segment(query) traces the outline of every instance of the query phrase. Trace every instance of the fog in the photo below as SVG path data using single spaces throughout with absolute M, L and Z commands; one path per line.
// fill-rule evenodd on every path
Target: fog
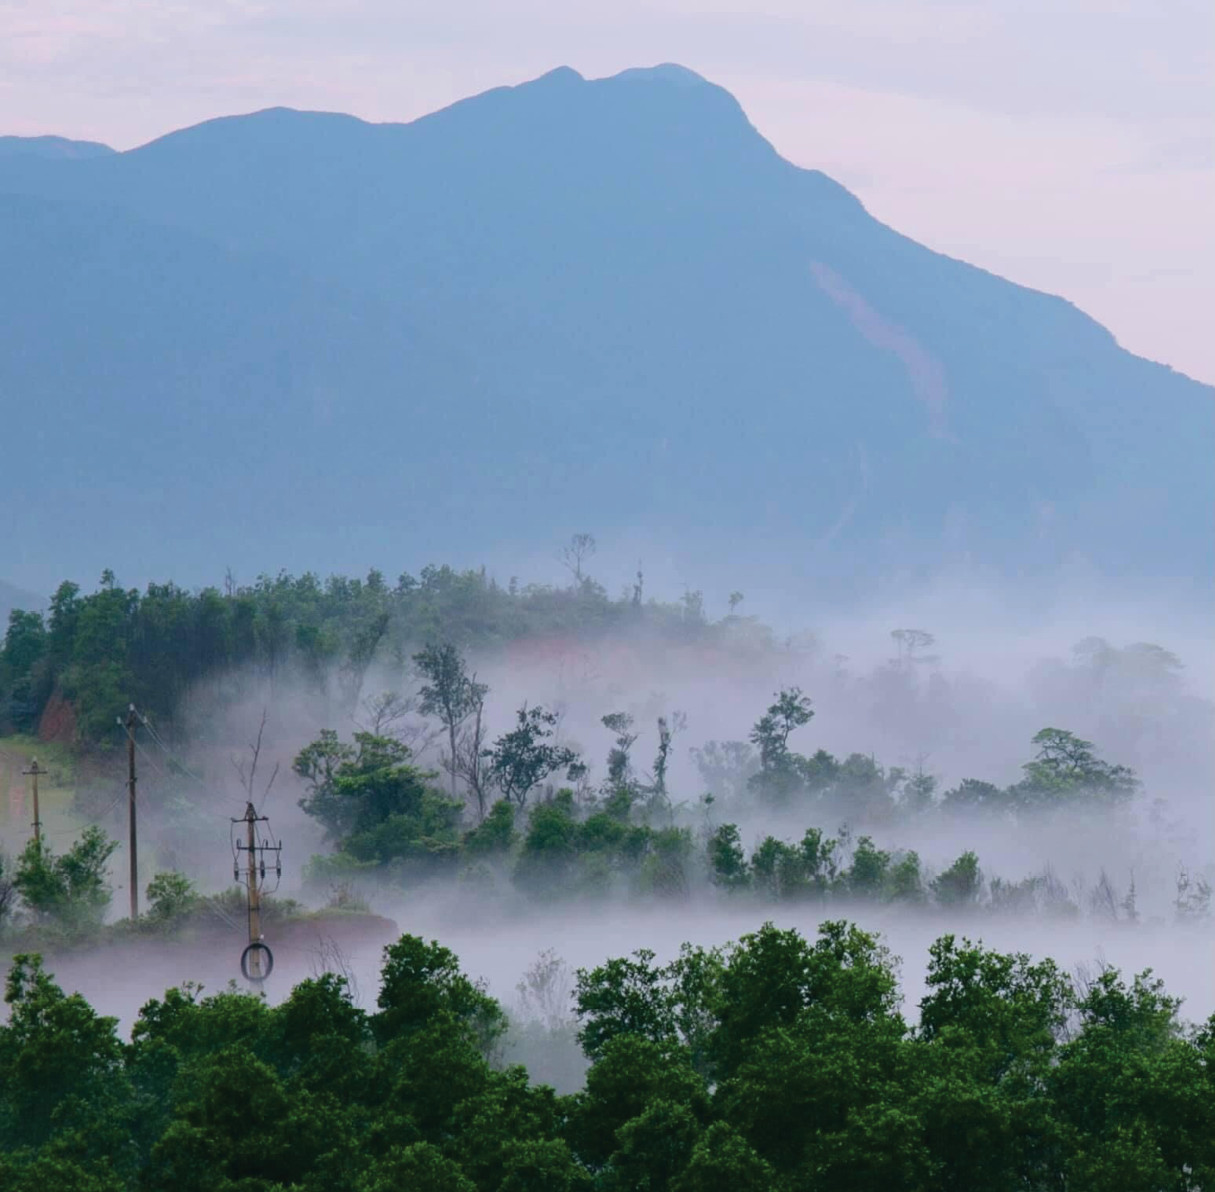
M 527 967 L 548 949 L 572 969 L 644 947 L 670 958 L 682 943 L 721 944 L 770 921 L 811 934 L 824 919 L 850 918 L 880 933 L 901 962 L 905 1013 L 914 1019 L 931 940 L 949 931 L 1088 971 L 1107 963 L 1130 973 L 1151 967 L 1185 1003 L 1182 1014 L 1194 1021 L 1215 1012 L 1215 971 L 1203 954 L 1210 918 L 1181 922 L 1175 907 L 1179 872 L 1215 881 L 1215 741 L 1212 736 L 1212 637 L 1200 621 L 1164 607 L 1155 615 L 1109 598 L 1057 601 L 1036 618 L 1007 596 L 937 586 L 889 606 L 782 621 L 782 631 L 766 629 L 741 601 L 713 644 L 644 632 L 528 640 L 466 659 L 487 695 L 488 741 L 507 729 L 523 703 L 557 711 L 559 738 L 588 761 L 587 798 L 602 779 L 613 737 L 600 718 L 615 711 L 634 717 L 633 770 L 644 781 L 656 752 L 656 717 L 679 717 L 668 782 L 674 822 L 693 832 L 697 858 L 712 827 L 737 822 L 747 854 L 768 834 L 794 842 L 811 825 L 852 842 L 865 833 L 890 852 L 915 849 L 929 878 L 967 850 L 977 852 L 985 883 L 1049 874 L 1075 905 L 1070 917 L 929 906 L 917 908 L 840 900 L 772 904 L 752 895 L 729 896 L 695 873 L 682 897 L 645 901 L 621 888 L 597 900 L 575 894 L 538 901 L 511 886 L 510 877 L 360 877 L 355 890 L 383 919 L 353 938 L 341 924 L 266 936 L 278 962 L 264 992 L 278 1001 L 294 981 L 329 967 L 349 974 L 365 1007 L 374 1003 L 380 949 L 398 930 L 440 939 L 509 1007 Z M 241 815 L 247 795 L 236 762 L 248 770 L 263 711 L 266 725 L 251 794 L 284 845 L 282 895 L 320 906 L 336 893 L 304 882 L 304 864 L 327 847 L 319 827 L 298 807 L 303 788 L 290 762 L 324 727 L 348 734 L 368 724 L 369 700 L 382 691 L 414 697 L 420 682 L 405 657 L 376 660 L 352 704 L 339 675 L 225 673 L 189 693 L 184 731 L 171 740 L 150 730 L 140 734 L 141 797 L 148 805 L 141 865 L 144 883 L 157 869 L 180 868 L 208 893 L 232 887 L 231 818 Z M 1032 757 L 1031 737 L 1046 725 L 1066 729 L 1092 742 L 1103 760 L 1134 767 L 1143 787 L 1124 809 L 1012 819 L 899 811 L 866 822 L 842 808 L 807 802 L 778 810 L 760 805 L 746 787 L 746 772 L 709 774 L 694 755 L 709 742 L 744 741 L 779 689 L 793 686 L 811 698 L 815 716 L 788 740 L 798 753 L 864 754 L 880 764 L 935 776 L 937 797 L 968 776 L 1008 786 Z M 64 983 L 129 1024 L 142 1001 L 188 979 L 215 991 L 236 975 L 244 924 L 217 919 L 213 935 L 177 944 L 143 942 L 52 956 L 50 966 Z M 442 742 L 414 711 L 393 724 L 426 767 L 440 769 Z M 1092 900 L 1102 875 L 1120 901 L 1134 883 L 1139 922 L 1113 921 Z M 911 652 L 890 633 L 911 627 L 933 636 Z M 125 907 L 122 852 L 114 856 L 115 916 Z M 113 835 L 125 837 L 121 806 L 106 821 Z

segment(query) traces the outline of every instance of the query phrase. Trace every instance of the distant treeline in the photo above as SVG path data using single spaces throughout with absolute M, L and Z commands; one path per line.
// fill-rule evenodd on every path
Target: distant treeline
M 115 720 L 132 703 L 171 729 L 183 695 L 201 679 L 238 667 L 255 667 L 271 678 L 300 673 L 315 680 L 336 675 L 337 695 L 354 705 L 366 670 L 377 655 L 404 661 L 412 648 L 436 641 L 478 650 L 534 636 L 587 635 L 632 626 L 666 636 L 696 639 L 744 625 L 738 616 L 711 625 L 698 592 L 672 604 L 645 598 L 642 575 L 617 598 L 583 573 L 584 557 L 594 543 L 581 542 L 581 553 L 567 552 L 574 575 L 570 586 L 500 584 L 483 570 L 458 571 L 446 566 L 425 568 L 418 577 L 403 573 L 393 584 L 375 570 L 364 579 L 283 575 L 191 591 L 170 583 L 149 585 L 145 591 L 123 588 L 108 570 L 90 595 L 73 582 L 63 582 L 53 595 L 47 612 L 13 610 L 0 652 L 0 730 L 34 731 L 52 699 L 66 700 L 80 743 L 113 741 Z
M 127 1041 L 78 994 L 64 994 L 34 956 L 16 956 L 7 982 L 8 1022 L 0 1026 L 0 1185 L 8 1192 L 393 1192 L 408 1189 L 430 1192 L 925 1192 L 1193 1192 L 1215 1186 L 1215 1018 L 1196 1028 L 1180 1021 L 1177 1002 L 1150 973 L 1127 979 L 1112 969 L 1071 980 L 1052 961 L 1001 953 L 946 935 L 931 946 L 925 993 L 914 1026 L 901 1013 L 895 959 L 877 938 L 845 922 L 827 922 L 813 941 L 769 925 L 723 949 L 686 946 L 666 965 L 644 950 L 575 974 L 571 1016 L 547 966 L 533 971 L 533 993 L 553 1010 L 554 1029 L 573 1031 L 590 1064 L 582 1090 L 563 1096 L 498 1059 L 508 1016 L 446 948 L 407 934 L 386 949 L 375 1009 L 355 1005 L 345 978 L 330 972 L 300 983 L 279 1006 L 235 989 L 203 997 L 197 987 L 174 988 L 144 1006 Z

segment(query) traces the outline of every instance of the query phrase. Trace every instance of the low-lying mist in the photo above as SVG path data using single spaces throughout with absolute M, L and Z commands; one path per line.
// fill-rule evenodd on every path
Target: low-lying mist
M 927 943 L 944 932 L 966 934 L 999 948 L 1054 956 L 1062 966 L 1153 967 L 1196 1019 L 1215 1011 L 1215 973 L 1195 960 L 1215 878 L 1210 643 L 1188 626 L 1076 605 L 1056 622 L 1000 624 L 998 602 L 937 593 L 906 602 L 912 613 L 869 612 L 779 633 L 747 615 L 745 598 L 734 598 L 712 637 L 583 626 L 464 654 L 467 671 L 484 686 L 484 746 L 511 730 L 519 708 L 540 706 L 556 715 L 554 741 L 577 753 L 588 768 L 573 781 L 555 772 L 516 809 L 515 828 L 526 834 L 529 814 L 569 784 L 574 819 L 600 808 L 616 733 L 602 721 L 613 712 L 628 718 L 627 775 L 638 791 L 654 792 L 660 717 L 671 737 L 661 801 L 638 799 L 629 815 L 687 831 L 692 859 L 675 885 L 643 888 L 613 875 L 535 890 L 517 882 L 508 856 L 482 864 L 366 866 L 335 873 L 308 860 L 331 853 L 336 843 L 299 805 L 306 788 L 291 762 L 323 730 L 376 732 L 402 740 L 441 790 L 449 790 L 444 729 L 420 711 L 421 678 L 408 650 L 381 651 L 356 674 L 348 663 L 236 668 L 212 675 L 189 691 L 173 734 L 149 724 L 138 733 L 145 835 L 141 871 L 180 869 L 208 894 L 232 885 L 231 821 L 251 798 L 284 843 L 282 896 L 313 906 L 363 900 L 399 930 L 441 938 L 508 1005 L 527 968 L 547 949 L 573 967 L 645 947 L 667 957 L 683 942 L 722 943 L 771 920 L 810 932 L 824 919 L 850 918 L 879 931 L 906 961 L 902 973 L 909 1012 L 920 994 Z M 795 848 L 808 828 L 838 842 L 838 865 L 851 863 L 862 839 L 897 862 L 915 853 L 923 894 L 905 901 L 879 893 L 857 898 L 844 878 L 813 893 L 786 897 L 772 882 L 726 890 L 704 861 L 711 836 L 726 824 L 736 825 L 742 854 L 750 859 L 769 835 Z M 1035 756 L 1033 736 L 1048 726 L 1072 733 L 1109 765 L 1130 767 L 1140 783 L 1130 799 L 995 812 L 948 798 L 966 778 L 1010 788 Z M 124 1020 L 167 984 L 200 979 L 213 989 L 235 974 L 238 932 L 222 948 L 154 950 L 131 943 L 131 964 L 100 953 L 63 954 L 56 962 L 60 977 Z M 780 692 L 794 689 L 809 699 L 813 716 L 788 734 L 788 748 L 807 759 L 824 749 L 836 759 L 861 758 L 885 793 L 877 804 L 800 793 L 778 802 L 759 797 L 752 781 L 761 764 L 752 730 Z M 328 940 L 320 928 L 312 942 L 283 947 L 266 993 L 277 999 L 294 980 L 335 962 L 355 977 L 363 1001 L 373 1001 L 381 939 Z M 933 883 L 967 852 L 977 855 L 977 884 L 961 905 L 932 895 Z M 104 790 L 78 792 L 77 802 L 120 834 L 123 808 Z M 479 820 L 477 805 L 459 781 L 467 831 Z M 697 592 L 684 598 L 691 615 L 704 616 Z M 119 891 L 127 862 L 120 851 L 113 863 Z

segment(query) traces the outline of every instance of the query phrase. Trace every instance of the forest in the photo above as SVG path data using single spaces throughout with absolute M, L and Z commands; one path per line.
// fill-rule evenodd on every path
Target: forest
M 889 656 L 868 675 L 850 673 L 815 640 L 782 635 L 742 612 L 742 592 L 713 620 L 696 591 L 668 603 L 645 596 L 642 573 L 615 598 L 585 572 L 594 541 L 581 535 L 566 548 L 567 586 L 498 584 L 484 572 L 431 568 L 396 581 L 282 576 L 190 592 L 170 584 L 125 591 L 108 572 L 91 594 L 63 583 L 45 611 L 13 611 L 0 653 L 1 750 L 41 753 L 59 820 L 0 855 L 0 951 L 8 958 L 7 1021 L 0 1028 L 0 1187 L 267 1192 L 289 1189 L 634 1189 L 1185 1190 L 1215 1186 L 1215 1018 L 1194 1024 L 1159 976 L 986 946 L 980 936 L 997 923 L 1080 924 L 1198 948 L 1210 919 L 1210 866 L 1168 868 L 1174 853 L 1142 836 L 1148 802 L 1161 754 L 1207 711 L 1180 689 L 1181 660 L 1159 645 L 1088 638 L 1042 672 L 1078 717 L 1100 705 L 1103 734 L 1155 766 L 1149 779 L 1066 723 L 1017 718 L 1019 761 L 969 774 L 970 757 L 886 765 L 873 750 L 826 748 L 815 721 L 850 699 L 881 729 L 973 706 L 981 728 L 1011 709 L 986 690 L 952 696 L 927 630 L 890 629 Z M 184 980 L 157 997 L 145 985 L 125 1025 L 55 979 L 56 966 L 79 956 L 139 957 L 169 941 L 204 950 L 245 914 L 245 896 L 198 846 L 247 802 L 288 821 L 298 840 L 282 893 L 268 889 L 261 921 L 272 943 L 290 922 L 374 919 L 373 908 L 404 906 L 407 919 L 369 980 L 335 948 L 326 963 L 251 991 Z M 557 911 L 579 921 L 666 907 L 678 932 L 692 912 L 750 923 L 733 943 L 688 942 L 664 955 L 643 947 L 572 969 L 547 946 L 505 1004 L 452 947 L 408 929 L 424 900 L 435 896 L 466 921 L 547 929 Z M 139 916 L 124 918 L 114 905 L 125 811 L 126 712 L 134 704 L 145 859 Z M 691 683 L 642 698 L 611 676 L 592 684 L 561 669 L 596 643 L 631 676 L 640 657 L 691 668 Z M 934 933 L 922 996 L 905 1005 L 906 964 L 863 918 L 872 910 L 922 919 Z M 1006 871 L 1006 838 L 1040 843 L 1072 834 L 1090 841 L 1096 863 L 1083 880 L 1046 862 Z M 701 710 L 680 710 L 679 699 L 702 686 L 711 694 Z M 747 696 L 718 706 L 723 678 Z M 773 676 L 810 674 L 814 691 Z M 733 735 L 696 733 L 696 716 Z
M 643 950 L 576 973 L 569 1005 L 548 997 L 558 1023 L 568 1020 L 589 1062 L 583 1089 L 561 1096 L 496 1055 L 507 1015 L 446 947 L 408 934 L 385 949 L 378 997 L 370 1013 L 354 1002 L 344 979 L 331 973 L 301 982 L 276 1006 L 248 992 L 175 988 L 143 1005 L 128 1041 L 79 994 L 65 994 L 35 956 L 17 955 L 5 986 L 10 1018 L 0 1029 L 0 1185 L 12 1192 L 155 1190 L 170 1192 L 390 1192 L 503 1192 L 619 1189 L 681 1192 L 855 1190 L 1183 1192 L 1215 1186 L 1215 1018 L 1196 1028 L 1179 1021 L 1177 1001 L 1149 974 L 1128 979 L 1108 967 L 1076 982 L 1048 961 L 998 952 L 945 934 L 929 950 L 927 992 L 912 1022 L 900 1010 L 895 957 L 872 935 L 844 921 L 826 921 L 813 939 L 767 924 L 724 949 L 686 946 L 666 965 Z
M 687 716 L 674 710 L 656 715 L 652 758 L 639 758 L 642 727 L 634 713 L 615 709 L 596 716 L 604 744 L 602 765 L 570 744 L 558 711 L 524 698 L 496 734 L 489 729 L 492 692 L 467 659 L 513 643 L 639 635 L 643 642 L 713 650 L 744 660 L 794 649 L 755 619 L 739 615 L 742 593 L 732 594 L 727 616 L 711 621 L 695 591 L 674 604 L 643 598 L 643 574 L 616 599 L 584 572 L 594 539 L 577 535 L 563 552 L 573 581 L 567 587 L 499 585 L 483 572 L 429 567 L 390 586 L 374 571 L 364 580 L 284 576 L 190 593 L 171 584 L 124 591 L 107 572 L 93 594 L 62 583 L 47 612 L 13 611 L 0 653 L 0 694 L 10 730 L 65 739 L 78 763 L 112 778 L 78 786 L 74 809 L 88 826 L 63 849 L 32 838 L 15 857 L 0 857 L 0 929 L 26 937 L 87 935 L 102 928 L 110 900 L 107 875 L 121 818 L 121 768 L 108 763 L 125 737 L 124 711 L 135 702 L 149 748 L 161 763 L 150 777 L 144 813 L 161 857 L 177 860 L 210 811 L 205 783 L 194 768 L 219 716 L 187 716 L 190 692 L 213 685 L 217 702 L 239 702 L 252 686 L 263 700 L 257 749 L 268 712 L 303 688 L 342 729 L 324 727 L 286 758 L 318 849 L 303 866 L 303 891 L 345 896 L 365 878 L 402 887 L 453 879 L 469 889 L 543 903 L 556 890 L 564 898 L 682 899 L 712 896 L 766 903 L 872 903 L 1140 920 L 1134 875 L 1096 873 L 1082 890 L 1051 872 L 997 873 L 968 845 L 932 868 L 898 834 L 945 822 L 962 832 L 1062 813 L 1122 818 L 1142 786 L 1132 768 L 1102 759 L 1091 742 L 1064 728 L 1043 725 L 1026 743 L 1020 778 L 1006 785 L 966 776 L 944 790 L 929 770 L 881 765 L 872 753 L 797 750 L 817 709 L 796 685 L 778 690 L 739 740 L 705 740 L 686 749 L 698 785 L 677 792 L 670 775 Z M 1162 648 L 1141 643 L 1121 650 L 1090 638 L 1076 652 L 1090 672 L 1169 678 L 1180 663 Z M 160 925 L 197 914 L 202 904 L 191 876 L 170 863 L 147 896 Z M 900 629 L 891 632 L 896 656 L 885 669 L 897 682 L 916 683 L 934 642 L 925 631 Z M 1210 884 L 1203 874 L 1180 871 L 1170 898 L 1175 919 L 1200 922 L 1210 910 Z M 368 694 L 375 669 L 414 687 Z M 251 800 L 257 776 L 236 765 Z

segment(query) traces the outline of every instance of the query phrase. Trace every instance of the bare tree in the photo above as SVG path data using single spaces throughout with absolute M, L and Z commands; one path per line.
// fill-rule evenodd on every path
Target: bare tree
M 312 971 L 314 977 L 319 978 L 325 974 L 330 973 L 344 980 L 351 1004 L 358 1006 L 361 1000 L 358 978 L 350 959 L 333 936 L 321 936 L 312 950 Z
M 389 736 L 397 738 L 404 721 L 417 710 L 415 700 L 405 697 L 394 691 L 386 691 L 381 694 L 365 698 L 362 703 L 363 721 L 355 721 L 359 728 L 376 736 Z
M 550 1030 L 556 1031 L 571 1026 L 574 1020 L 571 1008 L 573 988 L 573 975 L 567 963 L 551 948 L 541 952 L 525 972 L 522 979 L 516 986 L 520 1006 L 525 1016 L 541 1023 Z
M 231 760 L 245 791 L 248 803 L 254 804 L 254 788 L 267 719 L 266 709 L 263 710 L 255 741 L 249 744 L 251 757 L 248 763 L 234 757 Z M 272 788 L 279 772 L 279 764 L 277 761 L 262 793 L 261 802 L 264 803 Z
M 407 746 L 413 754 L 418 755 L 428 749 L 442 733 L 442 728 L 431 725 L 423 719 L 416 698 L 403 696 L 396 691 L 388 691 L 363 699 L 361 706 L 361 717 L 351 717 L 356 728 L 372 735 L 391 738 Z
M 593 536 L 587 533 L 573 534 L 568 544 L 563 547 L 559 554 L 559 560 L 573 575 L 576 585 L 581 586 L 584 578 L 583 564 L 595 554 L 597 545 Z
M 476 801 L 479 819 L 484 821 L 494 784 L 489 770 L 484 719 L 484 697 L 488 688 L 477 683 L 475 672 L 471 677 L 471 685 L 473 709 L 469 718 L 461 728 L 455 742 L 455 753 L 443 762 L 455 776 L 462 780 Z

